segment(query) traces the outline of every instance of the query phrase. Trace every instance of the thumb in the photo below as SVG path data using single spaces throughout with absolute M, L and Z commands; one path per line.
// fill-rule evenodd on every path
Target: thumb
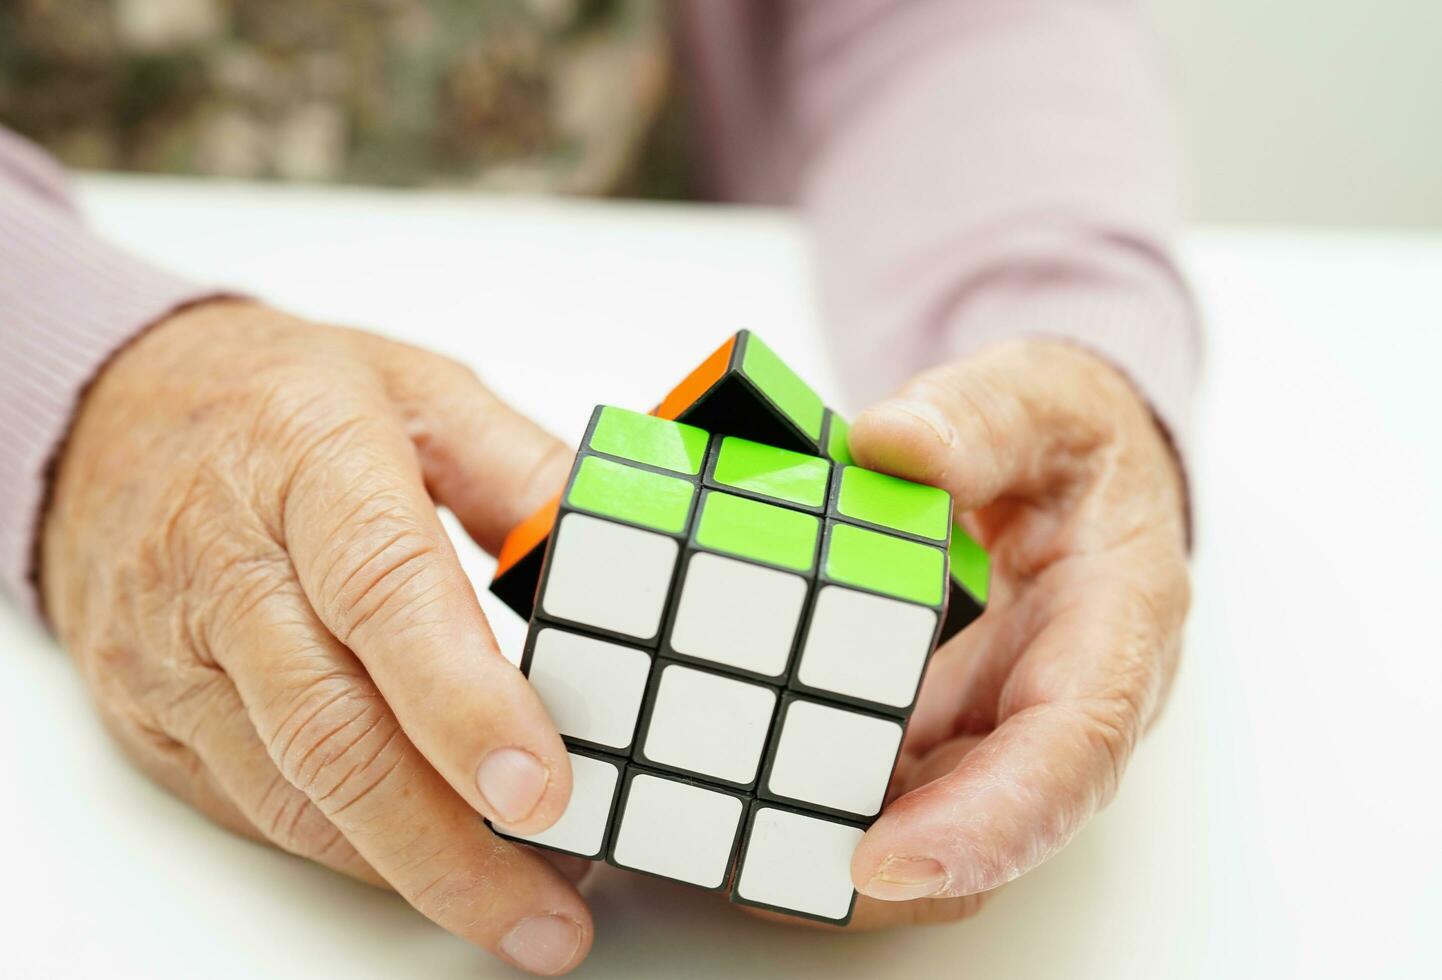
M 953 495 L 957 512 L 977 509 L 1006 494 L 1028 495 L 1039 493 L 1079 470 L 1084 455 L 1105 440 L 1108 372 L 1097 371 L 1097 360 L 1078 348 L 1056 342 L 1028 341 L 1005 344 L 928 370 L 916 376 L 896 394 L 861 413 L 849 434 L 851 452 L 860 465 L 944 488 Z

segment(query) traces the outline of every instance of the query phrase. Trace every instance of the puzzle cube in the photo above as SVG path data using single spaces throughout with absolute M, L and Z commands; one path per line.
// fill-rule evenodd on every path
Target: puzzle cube
M 848 921 L 855 898 L 848 867 L 856 842 L 881 809 L 918 687 L 946 615 L 952 518 L 948 494 L 821 456 L 604 405 L 594 412 L 566 487 L 557 502 L 522 665 L 566 741 L 577 776 L 571 804 L 556 826 L 521 840 L 729 894 L 733 901 L 837 923 Z

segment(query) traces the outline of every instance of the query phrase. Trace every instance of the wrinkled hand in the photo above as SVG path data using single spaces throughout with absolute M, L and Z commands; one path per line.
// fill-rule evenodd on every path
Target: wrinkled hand
M 93 690 L 102 718 L 127 751 L 164 785 L 225 825 L 356 877 L 392 886 L 425 915 L 462 937 L 536 973 L 562 972 L 583 959 L 593 935 L 588 909 L 567 878 L 537 854 L 491 835 L 478 813 L 528 833 L 544 829 L 562 813 L 570 792 L 569 761 L 545 711 L 521 674 L 503 659 L 437 516 L 433 499 L 451 508 L 478 542 L 489 549 L 563 481 L 571 453 L 497 400 L 465 368 L 439 357 L 366 334 L 307 323 L 246 302 L 211 302 L 169 318 L 117 357 L 86 397 L 63 457 L 43 535 L 42 586 L 48 613 Z
M 975 912 L 983 894 L 1037 866 L 1069 841 L 1113 795 L 1139 736 L 1160 709 L 1176 667 L 1189 599 L 1184 490 L 1172 452 L 1144 402 L 1120 374 L 1089 352 L 1061 343 L 1032 341 L 1009 344 L 919 375 L 897 395 L 860 415 L 852 429 L 851 447 L 860 464 L 947 488 L 994 559 L 987 613 L 935 655 L 908 733 L 890 804 L 862 841 L 853 860 L 853 877 L 863 895 L 855 920 L 859 925 L 941 921 Z

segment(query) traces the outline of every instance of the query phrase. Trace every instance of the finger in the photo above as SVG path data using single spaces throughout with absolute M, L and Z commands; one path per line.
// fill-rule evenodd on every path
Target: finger
M 874 931 L 902 927 L 948 924 L 970 918 L 979 912 L 988 895 L 984 893 L 953 898 L 916 900 L 907 902 L 887 902 L 864 896 L 858 896 L 851 920 L 843 927 L 824 922 L 748 906 L 740 906 L 748 913 L 758 918 L 781 925 L 837 934 Z
M 953 495 L 958 512 L 980 508 L 1005 495 L 1038 495 L 1084 473 L 1089 455 L 1118 425 L 1134 423 L 1134 417 L 1120 418 L 1116 405 L 1138 403 L 1130 416 L 1145 412 L 1120 375 L 1096 370 L 1097 359 L 1064 344 L 1031 342 L 999 345 L 970 358 L 951 362 L 920 374 L 895 395 L 860 414 L 851 430 L 850 445 L 858 463 L 947 489 Z
M 533 853 L 494 836 L 411 743 L 361 663 L 333 638 L 306 605 L 271 595 L 251 605 L 207 641 L 236 686 L 254 727 L 279 773 L 304 793 L 390 885 L 424 914 L 448 930 L 534 973 L 563 973 L 582 961 L 591 942 L 592 924 L 584 902 L 562 874 Z
M 888 806 L 891 800 L 919 787 L 930 783 L 954 770 L 965 756 L 984 740 L 982 735 L 969 734 L 950 739 L 935 746 L 925 754 L 907 758 L 904 766 L 898 766 L 888 793 Z
M 427 352 L 384 342 L 386 348 L 380 358 L 392 397 L 404 413 L 406 430 L 418 450 L 426 485 L 437 502 L 451 508 L 472 538 L 487 551 L 495 555 L 508 532 L 562 489 L 574 457 L 573 450 L 493 394 L 467 366 Z
M 929 662 L 903 741 L 903 752 L 913 755 L 924 755 L 938 744 L 960 733 L 989 731 L 995 724 L 994 699 L 990 707 L 982 707 L 972 695 L 978 677 L 999 673 L 1002 663 L 1007 671 L 1022 649 L 1012 641 L 1013 630 L 1006 629 L 1016 618 L 1012 614 L 1017 607 L 990 605 L 982 616 L 937 650 Z
M 1108 579 L 1105 567 L 1078 567 L 1060 572 L 1088 582 L 1085 593 L 1059 588 L 1052 617 L 1019 661 L 1001 696 L 1000 725 L 946 774 L 895 801 L 864 837 L 853 859 L 853 877 L 864 894 L 892 901 L 971 894 L 993 888 L 1031 869 L 1061 847 L 1110 799 L 1172 664 L 1172 654 L 1161 649 L 1176 632 L 1172 623 L 1159 617 L 1157 600 L 1131 581 Z
M 100 715 L 107 730 L 136 765 L 162 787 L 229 831 L 259 841 L 266 840 L 229 796 L 198 754 L 177 739 L 156 729 L 143 727 L 104 709 L 102 704 Z
M 570 791 L 569 760 L 551 721 L 526 679 L 501 653 L 423 485 L 411 443 L 383 406 L 359 398 L 329 410 L 340 417 L 309 444 L 283 502 L 283 538 L 305 594 L 324 626 L 357 655 L 410 738 L 454 789 L 479 812 L 522 833 L 536 833 L 551 825 L 564 810 Z
M 571 883 L 578 886 L 586 880 L 595 867 L 595 861 L 554 851 L 532 848 L 526 848 L 537 856 L 549 863 Z
M 239 695 L 227 678 L 197 717 L 189 739 L 194 751 L 251 827 L 251 835 L 291 853 L 379 887 L 389 886 L 308 796 L 295 787 L 280 773 L 259 737 Z

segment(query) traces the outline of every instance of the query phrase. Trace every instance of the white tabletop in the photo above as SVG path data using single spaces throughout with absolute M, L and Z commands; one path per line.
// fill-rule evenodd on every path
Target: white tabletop
M 586 888 L 597 914 L 598 940 L 583 975 L 638 977 L 770 975 L 1043 977 L 1212 976 L 1225 974 L 1442 975 L 1442 847 L 1438 846 L 1442 655 L 1442 437 L 1442 238 L 1217 231 L 1194 233 L 1184 249 L 1210 320 L 1209 369 L 1196 458 L 1199 547 L 1189 649 L 1167 714 L 1142 747 L 1115 803 L 1061 856 L 1001 892 L 979 918 L 959 926 L 839 938 L 758 923 L 701 893 L 604 870 Z M 372 327 L 470 360 L 500 393 L 573 439 L 597 401 L 645 408 L 726 332 L 751 326 L 838 403 L 807 290 L 802 240 L 790 220 L 775 213 L 222 186 L 105 178 L 84 182 L 85 201 L 102 230 L 171 268 L 240 286 L 314 317 Z M 511 973 L 419 917 L 400 900 L 221 832 L 144 780 L 107 741 L 65 656 L 11 609 L 0 605 L 0 976 L 485 976 Z M 513 655 L 522 624 L 486 596 L 488 610 Z M 472 550 L 467 559 L 483 584 L 489 562 Z

